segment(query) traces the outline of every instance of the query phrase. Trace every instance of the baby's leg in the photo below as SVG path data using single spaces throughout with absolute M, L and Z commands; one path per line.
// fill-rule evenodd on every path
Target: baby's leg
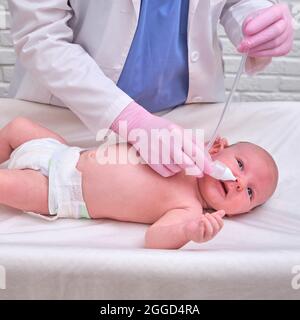
M 18 169 L 0 169 L 0 204 L 6 205 L 24 211 L 30 211 L 43 214 L 48 214 L 48 178 L 41 174 L 40 172 L 29 169 L 20 170 Z
M 44 138 L 53 138 L 65 144 L 67 143 L 63 138 L 54 132 L 26 118 L 21 117 L 17 117 L 0 130 L 0 163 L 1 163 L 9 159 L 11 152 L 16 148 L 22 144 L 28 141 L 33 139 Z

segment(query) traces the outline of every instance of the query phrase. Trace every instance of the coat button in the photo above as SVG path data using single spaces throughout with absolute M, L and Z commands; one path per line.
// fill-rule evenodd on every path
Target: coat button
M 193 51 L 191 54 L 191 61 L 194 62 L 198 61 L 199 59 L 199 52 L 197 51 Z

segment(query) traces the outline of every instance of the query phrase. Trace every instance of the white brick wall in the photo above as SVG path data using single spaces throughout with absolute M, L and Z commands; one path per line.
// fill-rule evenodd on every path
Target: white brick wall
M 235 96 L 235 100 L 249 101 L 270 100 L 295 100 L 300 101 L 300 0 L 287 0 L 291 5 L 295 19 L 297 28 L 293 51 L 286 57 L 275 58 L 270 66 L 262 73 L 253 77 L 242 76 L 238 91 Z M 16 60 L 9 31 L 10 23 L 7 0 L 0 0 L 0 97 L 5 96 L 13 74 L 13 67 Z M 230 89 L 236 72 L 239 66 L 240 56 L 230 42 L 226 37 L 221 27 L 220 34 L 224 50 L 224 54 L 226 77 L 225 81 L 227 90 Z
M 8 10 L 7 0 L 0 0 L 0 97 L 4 97 L 7 92 L 12 75 L 13 67 L 16 59 L 14 51 L 12 45 L 9 28 L 10 26 L 10 18 Z

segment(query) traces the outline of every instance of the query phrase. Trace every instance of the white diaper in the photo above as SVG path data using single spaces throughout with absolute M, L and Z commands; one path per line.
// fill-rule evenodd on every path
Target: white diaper
M 58 140 L 50 138 L 43 138 L 31 140 L 21 145 L 12 152 L 8 164 L 8 169 L 31 169 L 39 171 L 44 175 L 48 177 L 49 184 L 48 201 L 48 206 L 51 218 L 34 212 L 25 212 L 31 214 L 38 215 L 49 220 L 53 220 L 59 217 L 70 218 L 90 218 L 82 193 L 82 177 L 81 172 L 75 167 L 80 157 L 80 152 L 87 149 L 76 147 L 71 147 L 61 143 Z

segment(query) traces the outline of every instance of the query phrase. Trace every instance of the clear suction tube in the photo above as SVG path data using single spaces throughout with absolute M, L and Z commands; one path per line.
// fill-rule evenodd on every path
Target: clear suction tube
M 240 78 L 242 74 L 245 69 L 245 66 L 248 54 L 246 53 L 242 55 L 242 57 L 238 71 L 234 80 L 234 82 L 230 93 L 228 97 L 224 107 L 220 118 L 216 128 L 207 146 L 207 150 L 210 150 L 216 139 L 219 133 L 219 130 L 222 123 L 225 115 L 228 110 L 234 94 L 238 85 Z
M 209 153 L 209 151 L 213 145 L 219 133 L 219 130 L 226 114 L 228 111 L 234 94 L 237 88 L 240 79 L 242 74 L 245 69 L 245 66 L 248 54 L 246 52 L 242 57 L 237 74 L 236 75 L 231 91 L 228 97 L 224 107 L 220 118 L 216 128 L 209 142 L 206 147 L 206 152 Z M 236 180 L 236 178 L 233 174 L 229 168 L 222 163 L 218 161 L 214 161 L 212 171 L 209 175 L 216 179 L 223 180 Z

